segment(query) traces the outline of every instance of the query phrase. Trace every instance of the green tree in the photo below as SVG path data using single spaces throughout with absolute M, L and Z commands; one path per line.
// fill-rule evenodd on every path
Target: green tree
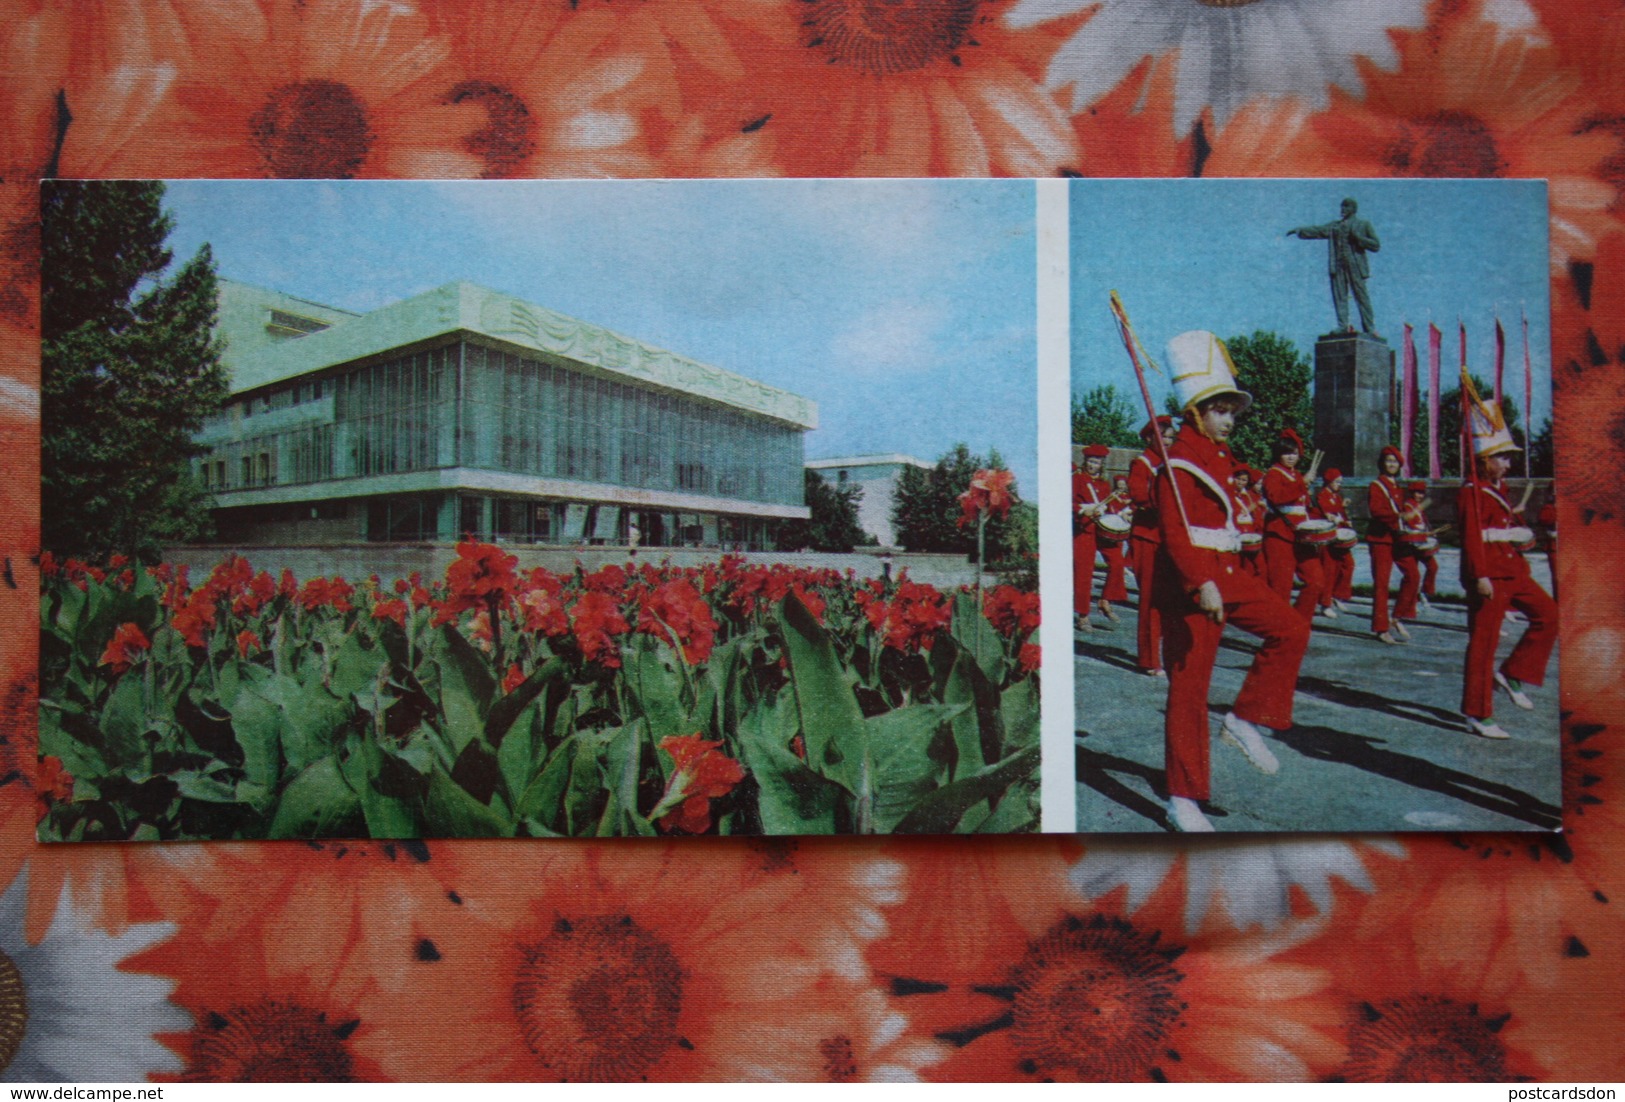
M 811 512 L 811 519 L 791 521 L 781 527 L 777 541 L 779 550 L 791 551 L 807 549 L 830 552 L 847 552 L 872 540 L 861 528 L 858 518 L 858 508 L 864 494 L 861 486 L 838 486 L 827 481 L 814 469 L 806 468 L 804 472 L 805 501 Z
M 1529 454 L 1530 473 L 1533 477 L 1542 478 L 1554 477 L 1554 426 L 1551 418 L 1547 417 L 1539 430 L 1528 444 Z M 1521 464 L 1517 473 L 1522 473 Z
M 930 470 L 905 466 L 895 492 L 892 519 L 898 542 L 906 550 L 974 555 L 976 535 L 973 527 L 962 528 L 957 524 L 962 512 L 958 499 L 968 488 L 974 473 L 980 469 L 1006 469 L 996 449 L 985 458 L 971 453 L 965 443 L 956 443 Z M 1011 554 L 1010 519 L 989 521 L 986 536 L 988 562 L 996 562 Z M 1022 502 L 1012 486 L 1013 514 Z
M 49 181 L 42 188 L 41 378 L 43 545 L 56 552 L 100 559 L 116 551 L 154 561 L 162 541 L 193 539 L 208 531 L 207 498 L 190 474 L 188 461 L 200 451 L 192 441 L 207 416 L 218 410 L 229 389 L 214 328 L 217 301 L 215 268 L 208 245 L 165 280 L 173 253 L 164 245 L 174 223 L 162 207 L 163 183 L 139 181 Z
M 1074 393 L 1071 401 L 1072 443 L 1084 445 L 1100 443 L 1116 447 L 1137 447 L 1141 443 L 1137 433 L 1139 420 L 1131 403 L 1109 383 L 1092 389 L 1080 397 Z
M 1268 468 L 1271 458 L 1271 448 L 1283 428 L 1293 428 L 1305 437 L 1306 444 L 1312 448 L 1311 432 L 1314 416 L 1310 390 L 1312 367 L 1293 342 L 1273 332 L 1256 331 L 1250 336 L 1234 336 L 1225 341 L 1237 371 L 1238 387 L 1252 395 L 1253 403 L 1247 412 L 1240 416 L 1230 442 L 1235 455 L 1256 468 Z

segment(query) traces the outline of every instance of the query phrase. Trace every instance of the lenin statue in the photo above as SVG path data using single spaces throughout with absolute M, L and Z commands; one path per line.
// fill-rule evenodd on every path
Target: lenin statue
M 1369 221 L 1356 217 L 1357 203 L 1353 198 L 1345 198 L 1341 205 L 1341 219 L 1324 225 L 1303 226 L 1287 231 L 1287 236 L 1296 236 L 1302 239 L 1327 239 L 1328 270 L 1339 331 L 1353 332 L 1348 315 L 1348 298 L 1351 290 L 1359 310 L 1362 331 L 1375 336 L 1374 316 L 1366 286 L 1370 270 L 1366 253 L 1379 251 L 1380 243 Z

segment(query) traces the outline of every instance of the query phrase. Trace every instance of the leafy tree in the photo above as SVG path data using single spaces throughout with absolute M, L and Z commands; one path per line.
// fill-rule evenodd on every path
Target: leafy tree
M 956 443 L 930 470 L 905 466 L 898 482 L 891 516 L 899 544 L 907 551 L 975 554 L 976 530 L 957 526 L 962 512 L 958 500 L 969 487 L 972 476 L 978 469 L 1006 469 L 996 449 L 985 458 L 971 453 L 965 443 Z M 1011 520 L 990 520 L 986 532 L 987 561 L 995 562 L 1011 553 Z M 1016 494 L 1012 514 L 1021 507 L 1020 496 Z
M 1117 447 L 1138 447 L 1141 442 L 1137 434 L 1138 425 L 1143 422 L 1136 415 L 1133 405 L 1109 383 L 1092 389 L 1080 397 L 1074 393 L 1071 402 L 1072 442 L 1078 444 L 1100 443 Z
M 50 181 L 42 189 L 42 443 L 43 545 L 55 552 L 100 559 L 116 551 L 154 561 L 162 541 L 192 539 L 208 532 L 207 498 L 188 471 L 188 460 L 199 453 L 192 438 L 227 395 L 228 384 L 214 332 L 217 296 L 214 264 L 208 244 L 168 279 L 161 278 L 173 258 L 165 243 L 174 222 L 162 209 L 163 183 L 138 181 Z
M 1263 468 L 1270 464 L 1271 448 L 1283 428 L 1291 427 L 1304 436 L 1309 447 L 1314 415 L 1310 389 L 1312 367 L 1293 342 L 1275 333 L 1259 330 L 1248 336 L 1235 336 L 1225 340 L 1237 372 L 1238 387 L 1252 395 L 1253 402 L 1248 411 L 1239 417 L 1230 441 L 1234 453 L 1252 466 Z
M 1554 426 L 1551 418 L 1547 417 L 1539 430 L 1528 443 L 1529 451 L 1530 473 L 1533 477 L 1542 478 L 1554 477 Z M 1520 466 L 1518 473 L 1523 473 Z
M 805 501 L 811 512 L 811 519 L 792 521 L 781 527 L 777 542 L 780 550 L 811 550 L 833 552 L 848 552 L 872 539 L 860 527 L 857 511 L 864 493 L 861 486 L 838 486 L 827 481 L 814 469 L 806 468 L 804 472 Z
M 1459 385 L 1441 393 L 1439 420 L 1439 443 L 1442 477 L 1461 478 L 1461 389 Z M 1428 417 L 1425 391 L 1418 405 L 1415 424 L 1412 429 L 1411 472 L 1418 477 L 1426 477 L 1429 469 L 1428 438 Z M 1513 430 L 1514 438 L 1522 445 L 1526 444 L 1517 403 L 1511 395 L 1504 393 L 1501 408 L 1507 423 Z M 1469 374 L 1481 397 L 1493 394 L 1493 388 L 1476 374 Z M 1547 434 L 1546 471 L 1550 472 L 1550 441 L 1548 420 Z M 1514 464 L 1513 473 L 1521 477 L 1523 468 L 1521 459 Z M 1536 450 L 1533 457 L 1539 463 L 1540 436 L 1532 445 Z M 1396 440 L 1400 430 L 1396 424 L 1393 435 Z

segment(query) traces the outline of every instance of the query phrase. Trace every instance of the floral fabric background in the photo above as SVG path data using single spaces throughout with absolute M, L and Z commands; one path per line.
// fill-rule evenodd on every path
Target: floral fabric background
M 1625 7 L 1574 0 L 545 0 L 527 3 L 290 0 L 0 0 L 0 374 L 3 715 L 0 743 L 0 1062 L 8 1079 L 1183 1079 L 1625 1079 L 1625 855 L 1625 753 L 1617 720 L 1625 649 Z M 1550 178 L 1563 626 L 1565 835 L 1556 837 L 1464 836 L 864 841 L 38 846 L 34 707 L 38 529 L 37 181 L 40 177 L 898 175 L 1529 176 Z

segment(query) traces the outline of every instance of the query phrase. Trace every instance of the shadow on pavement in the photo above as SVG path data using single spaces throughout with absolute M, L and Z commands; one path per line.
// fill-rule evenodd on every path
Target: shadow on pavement
M 1510 786 L 1485 780 L 1422 759 L 1382 748 L 1382 740 L 1320 726 L 1299 725 L 1275 735 L 1275 739 L 1311 759 L 1346 764 L 1417 788 L 1435 792 L 1548 830 L 1561 825 L 1560 810 Z M 1459 737 L 1472 738 L 1463 731 Z
M 1466 736 L 1464 730 L 1464 721 L 1459 712 L 1416 702 L 1402 701 L 1353 687 L 1345 683 L 1301 673 L 1297 683 L 1297 692 L 1341 705 L 1384 714 L 1408 721 L 1431 726 Z

